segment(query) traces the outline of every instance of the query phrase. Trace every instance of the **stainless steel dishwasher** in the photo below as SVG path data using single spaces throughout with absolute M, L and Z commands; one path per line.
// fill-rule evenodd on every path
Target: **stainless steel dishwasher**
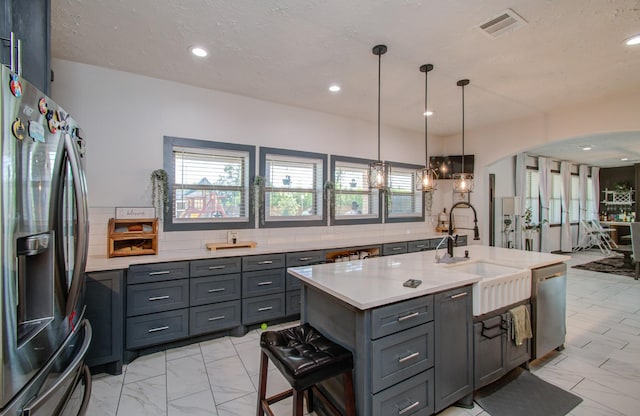
M 564 349 L 566 330 L 566 273 L 567 267 L 565 263 L 560 263 L 532 270 L 532 327 L 534 339 L 532 351 L 532 359 L 539 358 L 554 349 L 560 350 Z

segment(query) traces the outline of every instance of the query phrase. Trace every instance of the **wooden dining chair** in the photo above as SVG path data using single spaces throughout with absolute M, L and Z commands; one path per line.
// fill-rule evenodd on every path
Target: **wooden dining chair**
M 630 222 L 631 240 L 633 261 L 635 264 L 635 280 L 638 280 L 640 276 L 640 222 L 635 222 L 631 223 Z

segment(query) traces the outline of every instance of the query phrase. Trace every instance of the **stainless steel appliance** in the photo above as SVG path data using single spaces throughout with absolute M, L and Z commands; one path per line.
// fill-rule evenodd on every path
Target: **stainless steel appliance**
M 554 349 L 562 350 L 564 346 L 566 331 L 566 263 L 560 263 L 532 270 L 532 326 L 534 341 L 532 350 L 532 358 L 540 358 Z
M 0 186 L 1 206 L 0 229 L 1 282 L 0 289 L 0 317 L 2 324 L 0 335 L 0 415 L 40 415 L 83 414 L 87 407 L 91 386 L 91 377 L 83 361 L 91 339 L 91 327 L 84 318 L 84 273 L 87 251 L 88 225 L 86 199 L 86 184 L 83 169 L 84 148 L 80 130 L 74 120 L 59 106 L 8 68 L 2 67 L 1 78 L 0 122 L 2 167 Z

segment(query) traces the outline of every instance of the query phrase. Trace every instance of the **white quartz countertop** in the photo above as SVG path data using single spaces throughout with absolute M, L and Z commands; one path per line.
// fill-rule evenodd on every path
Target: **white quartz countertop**
M 208 250 L 204 245 L 201 249 L 167 250 L 160 249 L 158 255 L 151 255 L 120 257 L 109 258 L 105 255 L 95 255 L 89 256 L 85 270 L 89 272 L 121 269 L 125 269 L 132 265 L 201 259 L 230 257 L 317 250 L 347 248 L 405 241 L 411 241 L 435 238 L 442 238 L 444 234 L 433 232 L 420 232 L 416 233 L 391 234 L 372 238 L 355 235 L 349 238 L 330 239 L 326 240 L 321 239 L 310 241 L 295 241 L 271 244 L 259 242 L 255 248 L 241 248 L 221 249 L 214 251 Z
M 481 277 L 474 274 L 458 272 L 448 268 L 446 264 L 436 264 L 434 251 L 420 252 L 346 262 L 291 268 L 287 271 L 301 279 L 304 283 L 323 291 L 359 309 L 363 310 L 455 288 L 480 281 Z M 464 256 L 465 249 L 469 251 L 470 262 L 480 260 L 521 269 L 533 269 L 570 260 L 569 256 L 490 247 L 486 246 L 472 245 L 454 249 L 454 256 Z M 422 280 L 422 284 L 416 288 L 407 288 L 402 285 L 408 279 Z M 439 255 L 445 252 L 441 249 Z

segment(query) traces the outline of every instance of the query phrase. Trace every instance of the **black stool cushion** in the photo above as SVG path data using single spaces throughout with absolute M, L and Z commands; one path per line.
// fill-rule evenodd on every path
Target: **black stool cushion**
M 308 323 L 303 325 L 278 331 L 267 331 L 262 333 L 260 343 L 262 350 L 280 371 L 294 389 L 299 391 L 304 390 L 317 383 L 328 378 L 333 377 L 353 368 L 353 360 L 351 352 L 326 338 Z

